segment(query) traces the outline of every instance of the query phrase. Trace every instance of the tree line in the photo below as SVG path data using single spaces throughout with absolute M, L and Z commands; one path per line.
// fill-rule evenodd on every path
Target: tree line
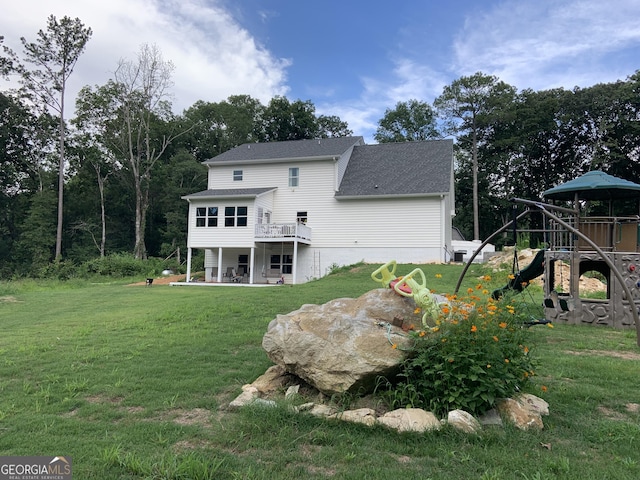
M 248 95 L 233 95 L 220 102 L 199 101 L 179 114 L 172 112 L 170 93 L 173 66 L 154 45 L 142 45 L 135 59 L 120 61 L 106 84 L 83 87 L 76 98 L 74 113 L 66 121 L 65 91 L 67 81 L 93 32 L 78 19 L 49 17 L 33 43 L 22 38 L 23 51 L 21 55 L 4 46 L 0 61 L 0 76 L 19 79 L 19 88 L 0 90 L 0 274 L 4 278 L 20 275 L 39 275 L 56 265 L 82 262 L 125 251 L 140 259 L 177 257 L 186 244 L 186 221 L 188 206 L 180 197 L 207 188 L 206 168 L 200 163 L 243 143 L 334 137 L 354 134 L 338 116 L 318 115 L 312 102 L 276 96 L 265 105 Z M 479 72 L 453 81 L 432 104 L 416 99 L 398 103 L 380 118 L 374 137 L 379 143 L 413 141 L 450 137 L 455 138 L 456 212 L 454 223 L 469 238 L 485 238 L 510 218 L 510 197 L 538 199 L 544 190 L 589 170 L 600 169 L 632 181 L 639 181 L 639 72 L 622 81 L 571 90 L 519 91 L 496 77 Z

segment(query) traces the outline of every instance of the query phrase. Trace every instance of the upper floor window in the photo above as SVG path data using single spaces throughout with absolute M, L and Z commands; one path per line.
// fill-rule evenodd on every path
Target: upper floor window
M 196 207 L 196 227 L 218 227 L 218 207 Z
M 299 186 L 299 168 L 297 167 L 292 167 L 290 168 L 289 169 L 289 187 L 295 187 Z
M 225 227 L 243 226 L 247 226 L 247 220 L 248 208 L 245 206 L 226 206 L 225 209 Z
M 243 179 L 243 170 L 234 170 L 233 173 L 233 181 L 242 181 Z
M 299 224 L 300 223 L 306 224 L 307 222 L 308 216 L 306 211 L 298 211 L 296 215 L 296 220 Z

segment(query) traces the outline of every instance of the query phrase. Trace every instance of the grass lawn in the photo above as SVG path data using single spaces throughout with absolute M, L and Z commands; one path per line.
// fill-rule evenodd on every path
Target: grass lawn
M 322 303 L 338 297 L 354 297 L 379 286 L 369 278 L 375 264 L 343 269 L 323 279 L 302 285 L 264 288 L 213 287 L 129 286 L 126 281 L 0 283 L 0 455 L 56 455 L 72 457 L 74 479 L 271 479 L 328 478 L 351 479 L 640 479 L 640 401 L 639 384 L 640 350 L 636 345 L 635 330 L 621 331 L 603 328 L 556 325 L 553 329 L 538 325 L 529 329 L 539 366 L 530 390 L 550 403 L 550 416 L 544 417 L 545 429 L 540 432 L 523 432 L 511 427 L 489 428 L 474 437 L 447 428 L 428 434 L 398 434 L 380 427 L 373 428 L 290 413 L 287 409 L 246 409 L 234 413 L 221 409 L 238 395 L 242 385 L 253 381 L 271 365 L 260 345 L 270 319 L 309 303 Z M 452 292 L 462 267 L 454 265 L 427 265 L 422 267 L 436 292 Z M 473 267 L 464 281 L 475 282 L 481 267 Z M 398 274 L 409 273 L 411 266 L 398 266 Z

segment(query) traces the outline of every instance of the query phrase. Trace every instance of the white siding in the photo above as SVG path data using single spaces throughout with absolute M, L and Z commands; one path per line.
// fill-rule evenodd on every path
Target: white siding
M 254 245 L 254 223 L 255 213 L 253 200 L 247 199 L 233 201 L 229 200 L 222 201 L 206 200 L 191 200 L 189 211 L 189 230 L 188 247 L 195 248 L 229 247 L 233 246 L 242 247 L 250 247 Z M 246 227 L 225 227 L 225 206 L 246 206 L 248 210 L 247 214 L 248 218 Z M 196 207 L 209 207 L 217 206 L 219 210 L 217 227 L 196 227 Z
M 335 197 L 336 177 L 342 177 L 346 163 L 327 160 L 220 166 L 209 167 L 209 189 L 272 188 L 277 189 L 254 199 L 191 200 L 189 215 L 189 248 L 214 249 L 207 254 L 207 264 L 215 267 L 217 260 L 217 248 L 224 247 L 224 267 L 236 264 L 238 251 L 246 253 L 248 248 L 255 247 L 255 273 L 257 282 L 264 268 L 269 268 L 269 254 L 292 254 L 292 243 L 254 243 L 254 229 L 259 208 L 271 211 L 271 223 L 295 223 L 297 211 L 305 211 L 308 215 L 307 226 L 312 229 L 312 245 L 299 244 L 297 279 L 301 282 L 324 275 L 335 265 L 346 265 L 359 262 L 384 263 L 393 259 L 401 263 L 421 263 L 448 260 L 444 249 L 450 247 L 451 214 L 453 206 L 453 195 L 413 198 L 368 198 L 338 201 Z M 224 228 L 224 206 L 248 206 L 248 227 Z M 195 210 L 197 206 L 218 206 L 220 210 L 218 228 L 195 227 Z M 290 166 L 299 168 L 299 186 L 294 188 L 288 186 Z M 233 170 L 243 170 L 243 181 L 233 181 Z

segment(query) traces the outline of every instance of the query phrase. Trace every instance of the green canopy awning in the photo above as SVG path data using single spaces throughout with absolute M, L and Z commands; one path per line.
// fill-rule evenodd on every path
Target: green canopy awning
M 543 197 L 548 200 L 574 200 L 576 192 L 579 200 L 604 200 L 626 198 L 636 198 L 640 197 L 640 185 L 627 180 L 621 179 L 605 173 L 601 171 L 591 171 L 577 178 L 565 183 L 547 190 L 543 193 Z

